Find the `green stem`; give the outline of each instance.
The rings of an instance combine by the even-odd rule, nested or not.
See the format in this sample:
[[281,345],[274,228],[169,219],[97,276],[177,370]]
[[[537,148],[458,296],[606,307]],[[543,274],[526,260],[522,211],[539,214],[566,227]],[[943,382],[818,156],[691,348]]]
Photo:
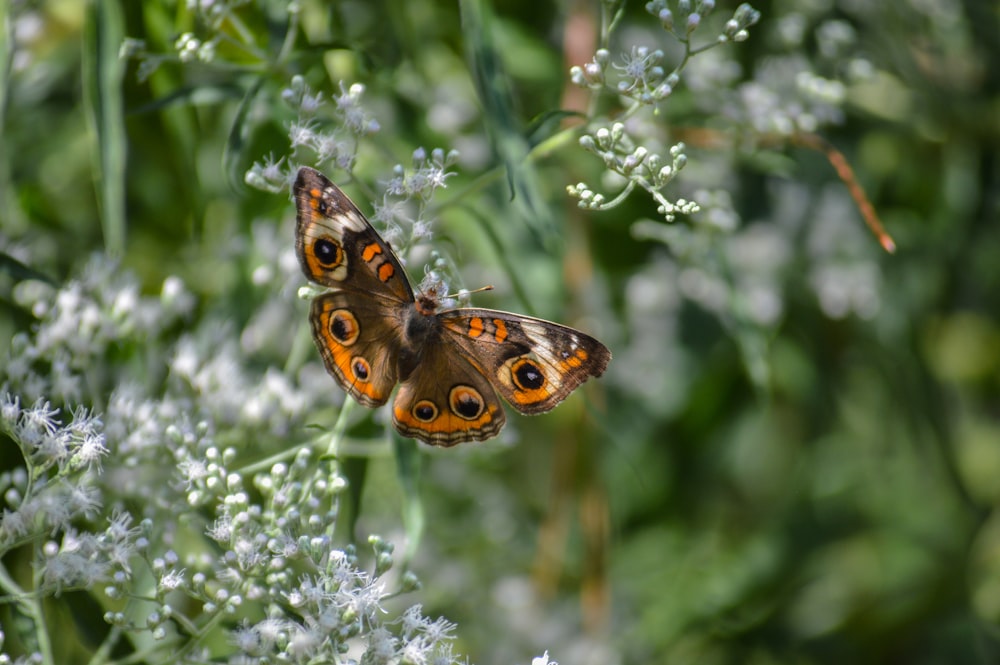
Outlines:
[[90,665],[97,665],[101,662],[105,662],[109,665],[134,665],[143,664],[151,662],[150,658],[159,652],[167,651],[173,653],[168,647],[180,643],[180,638],[168,638],[156,642],[148,648],[132,653],[118,660],[102,661],[97,661],[92,659]]
[[295,43],[299,24],[300,12],[298,11],[291,12],[288,27],[283,42],[276,59],[276,63],[284,63],[288,58]]
[[182,661],[184,656],[189,653],[207,636],[211,635],[216,625],[222,622],[228,615],[222,607],[219,607],[215,614],[198,630],[188,642],[175,651],[168,653],[168,659],[160,662],[164,665],[168,663],[174,663]]
[[108,662],[108,657],[112,650],[118,642],[123,632],[121,627],[117,625],[112,625],[111,629],[91,658],[88,665],[98,665]]
[[310,444],[306,443],[291,447],[257,462],[246,466],[240,469],[241,474],[249,476],[264,471],[269,470],[274,464],[294,458],[302,448],[310,448]]
[[[0,566],[0,585],[19,596],[18,606],[33,621],[38,649],[44,665],[55,665],[54,657],[45,619],[42,595],[31,593],[25,593],[7,572],[6,568]],[[40,588],[40,577],[43,573],[44,567],[38,566],[35,571],[33,578],[34,589]],[[36,560],[41,559],[41,553],[36,545],[35,552]]]
[[631,193],[635,186],[635,180],[629,180],[623,190],[612,199],[598,206],[595,206],[591,209],[602,211],[614,208],[618,205]]
[[347,425],[349,415],[353,410],[356,403],[353,399],[348,400],[346,398],[341,408],[338,418],[331,433],[327,449],[323,456],[337,459],[340,443],[342,442]]
[[5,566],[0,563],[0,587],[9,593],[6,597],[22,606],[22,609],[29,613],[31,606],[26,604],[26,599],[28,595],[9,574]]
[[[25,591],[10,575],[5,566],[0,565],[0,588],[4,589],[18,606],[21,612],[32,620],[34,626],[39,652],[45,665],[54,665],[52,647],[47,630],[44,614],[43,600],[39,594]],[[35,587],[37,588],[38,577],[41,573],[40,567],[35,576]],[[36,556],[40,554],[36,549]]]

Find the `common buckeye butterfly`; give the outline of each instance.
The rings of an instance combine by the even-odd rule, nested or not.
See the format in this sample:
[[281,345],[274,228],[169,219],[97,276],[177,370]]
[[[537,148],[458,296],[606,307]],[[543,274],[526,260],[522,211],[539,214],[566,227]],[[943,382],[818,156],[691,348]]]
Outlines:
[[305,277],[331,290],[313,298],[310,315],[313,337],[327,369],[345,391],[362,404],[371,408],[385,404],[397,382],[400,386],[393,403],[393,425],[404,436],[417,438],[434,445],[449,446],[472,440],[487,440],[500,432],[506,418],[498,393],[521,414],[538,414],[551,410],[590,377],[603,375],[612,353],[599,341],[575,329],[539,319],[501,311],[475,308],[439,310],[438,294],[415,294],[397,257],[354,204],[338,187],[316,169],[301,167],[293,187],[297,211],[296,253]]

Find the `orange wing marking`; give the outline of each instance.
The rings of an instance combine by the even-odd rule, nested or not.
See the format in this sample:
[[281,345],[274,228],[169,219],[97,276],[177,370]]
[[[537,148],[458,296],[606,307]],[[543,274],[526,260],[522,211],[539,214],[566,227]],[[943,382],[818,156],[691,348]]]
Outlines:
[[380,245],[376,243],[371,243],[364,247],[362,254],[362,258],[366,263],[370,263],[376,256],[382,253],[382,249]]
[[393,277],[395,272],[394,268],[391,263],[385,262],[378,267],[377,272],[378,277],[382,282],[386,282]]
[[589,357],[588,353],[582,348],[578,348],[571,354],[566,356],[558,365],[560,372],[566,373],[573,369],[580,367]]
[[502,319],[496,318],[492,320],[495,327],[494,339],[498,343],[502,343],[508,338],[508,333],[505,322]]
[[484,332],[484,324],[482,319],[478,317],[474,317],[469,321],[468,336],[472,338],[477,338]]

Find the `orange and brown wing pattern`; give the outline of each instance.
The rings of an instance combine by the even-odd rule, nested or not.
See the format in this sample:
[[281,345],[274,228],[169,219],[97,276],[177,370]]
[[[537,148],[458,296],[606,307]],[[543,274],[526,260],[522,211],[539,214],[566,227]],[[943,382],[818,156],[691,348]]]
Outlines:
[[446,339],[460,347],[463,355],[475,358],[483,367],[483,372],[503,397],[518,411],[525,414],[538,414],[551,410],[588,378],[601,376],[611,358],[611,352],[597,340],[573,328],[543,320],[500,311],[480,309],[457,309],[443,312],[439,315]]
[[373,408],[386,403],[397,380],[397,363],[401,342],[399,321],[377,301],[360,301],[350,293],[335,291],[318,296],[313,300],[310,317],[314,340],[328,371],[347,392],[363,405]]
[[413,302],[413,293],[401,264],[388,245],[377,233],[362,213],[342,191],[320,172],[303,166],[299,171],[293,189],[297,212],[296,239],[296,253],[303,271],[310,280],[329,288],[363,291],[377,297],[386,297],[407,302]]
[[483,373],[457,350],[443,344],[425,349],[425,355],[410,375],[401,384],[393,404],[393,424],[402,435],[417,438],[429,444],[448,447],[467,441],[482,441],[496,436],[504,425],[506,417],[500,398]]

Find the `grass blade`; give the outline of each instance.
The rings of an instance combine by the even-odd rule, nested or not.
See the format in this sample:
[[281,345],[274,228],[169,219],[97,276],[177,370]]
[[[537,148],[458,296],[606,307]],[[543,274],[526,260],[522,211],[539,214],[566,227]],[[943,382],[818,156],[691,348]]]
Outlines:
[[97,160],[95,174],[98,200],[106,251],[113,256],[124,255],[126,230],[124,182],[126,151],[122,88],[121,84],[124,72],[124,63],[119,56],[119,48],[124,37],[123,20],[120,3],[112,1],[91,0],[87,8],[83,55],[83,76],[84,104],[90,135],[95,144]]

